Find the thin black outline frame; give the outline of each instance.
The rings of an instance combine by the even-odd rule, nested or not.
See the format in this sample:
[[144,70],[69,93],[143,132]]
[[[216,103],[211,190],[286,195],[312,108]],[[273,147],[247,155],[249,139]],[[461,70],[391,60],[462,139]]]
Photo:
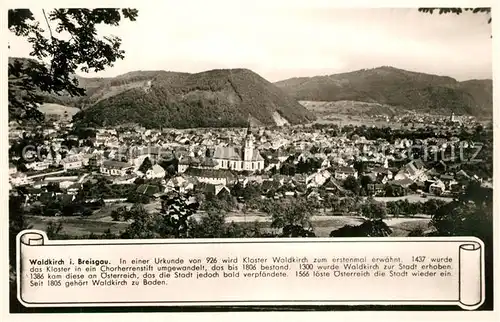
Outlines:
[[[73,311],[80,312],[155,312],[174,311],[185,312],[234,311],[276,311],[289,310],[293,311],[312,310],[316,311],[321,310],[329,311],[336,310],[372,310],[376,308],[380,310],[437,310],[445,311],[452,310],[465,310],[459,303],[459,297],[456,304],[451,304],[452,300],[429,300],[425,301],[407,300],[332,300],[262,301],[151,301],[143,302],[139,301],[127,302],[85,302],[83,307],[75,306],[84,303],[79,302],[51,303],[53,302],[43,303],[43,306],[24,306],[27,310],[36,313],[46,312],[48,313]],[[349,240],[352,238],[320,239],[274,239],[270,240],[258,239],[238,239],[190,240],[158,242],[153,238],[142,244],[150,245],[181,244],[213,244],[236,243],[249,244],[282,243],[318,243],[347,242],[351,243],[362,242],[445,242],[468,244],[478,243],[480,248],[480,292],[481,298],[477,305],[470,305],[477,310],[485,303],[484,285],[485,281],[484,270],[485,249],[484,244],[479,238],[471,236],[459,236],[451,240],[447,237],[419,238],[366,238],[369,240]],[[51,243],[43,244],[43,246],[83,246],[106,245],[140,245],[140,242],[128,242],[124,240],[118,243],[111,241],[104,243],[95,242],[89,243],[69,243],[65,244],[66,240],[58,240]],[[21,236],[27,233],[34,233],[41,234],[44,240],[49,240],[44,232],[33,230],[28,230],[18,233],[16,246],[20,245]],[[21,299],[22,289],[18,278],[17,295],[19,303],[40,304],[27,302]],[[18,246],[17,253],[19,269],[16,277],[19,278],[23,263],[19,259],[20,248]],[[166,305],[156,306],[148,305],[144,307],[135,305],[125,306],[129,304],[173,304],[178,303],[178,305]],[[360,303],[365,301],[368,305],[358,304],[345,305],[337,303],[348,303],[350,302]],[[421,304],[421,302],[432,303],[449,303],[444,305]],[[317,305],[293,304],[295,303],[322,303]],[[233,303],[256,303],[248,305],[238,305]],[[61,306],[48,307],[46,306],[52,304]],[[460,261],[460,249],[458,249],[458,258]],[[408,305],[396,303],[417,303]],[[460,295],[460,285],[458,285],[458,295]],[[197,303],[206,305],[189,305]],[[94,307],[88,305],[93,304],[99,305]],[[109,307],[101,304],[111,304]],[[386,305],[378,303],[391,303]],[[458,278],[460,283],[460,271]],[[120,304],[113,307],[112,304]]]

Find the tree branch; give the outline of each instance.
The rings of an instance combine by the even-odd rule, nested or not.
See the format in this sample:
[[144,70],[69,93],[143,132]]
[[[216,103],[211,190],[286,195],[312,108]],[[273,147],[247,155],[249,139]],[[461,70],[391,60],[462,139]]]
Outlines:
[[49,22],[44,9],[42,9],[43,14],[46,22],[47,26],[48,27],[51,38],[51,43],[53,38],[54,38],[52,32]]
[[[49,29],[51,46],[53,50],[54,44],[54,37],[52,33],[51,27],[50,25],[44,9],[42,9],[43,14],[48,28]],[[49,74],[51,79],[53,78],[53,63],[51,58],[50,66],[50,70]]]

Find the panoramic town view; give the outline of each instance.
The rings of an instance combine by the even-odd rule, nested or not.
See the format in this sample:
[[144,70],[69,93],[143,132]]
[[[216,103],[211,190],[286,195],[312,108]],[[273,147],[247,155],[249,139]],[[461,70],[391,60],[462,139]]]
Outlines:
[[[168,65],[146,63],[134,68],[134,52],[127,48],[127,33],[149,17],[143,11],[132,9],[53,9],[35,13],[25,9],[9,10],[9,29],[15,39],[29,39],[24,56],[14,40],[9,43],[9,215],[11,244],[20,230],[29,228],[46,231],[49,239],[221,238],[477,236],[486,244],[487,271],[492,269],[493,111],[491,69],[491,32],[488,9],[470,10],[411,9],[372,10],[375,23],[394,18],[425,22],[431,26],[457,26],[457,34],[469,30],[462,41],[446,41],[451,29],[436,27],[435,35],[451,53],[474,37],[479,48],[449,62],[446,68],[434,71],[422,63],[413,68],[402,63],[360,63],[331,71],[328,66],[294,74],[292,68],[268,78],[269,69],[233,64],[228,68],[197,62],[202,68],[176,68],[175,61]],[[470,76],[464,68],[454,73],[454,65],[467,60],[484,60],[489,67],[483,75],[477,72],[479,64],[470,64]],[[126,27],[122,38],[102,38],[111,32],[96,32],[98,24]],[[110,74],[90,74],[111,69]],[[16,249],[11,245],[11,264]],[[72,36],[57,38],[59,32]]]
[[[350,226],[369,229],[359,234],[389,236],[419,236],[432,233],[435,229],[430,223],[439,208],[453,201],[474,184],[484,189],[492,187],[492,127],[468,118],[465,124],[450,117],[434,117],[435,121],[422,121],[423,117],[416,114],[388,121],[385,127],[320,124],[283,127],[159,130],[136,127],[79,129],[71,122],[60,120],[49,121],[27,136],[24,127],[10,131],[13,141],[9,171],[12,194],[23,194],[22,206],[30,225],[65,238],[102,237],[122,237],[135,238],[163,236],[160,222],[171,211],[166,203],[173,195],[186,196],[186,207],[192,200],[197,205],[188,221],[184,237],[250,237],[254,234],[299,236],[303,235],[334,236]],[[363,223],[375,223],[379,226],[364,227]],[[28,154],[29,162],[19,156]],[[285,233],[287,227],[298,229]]]

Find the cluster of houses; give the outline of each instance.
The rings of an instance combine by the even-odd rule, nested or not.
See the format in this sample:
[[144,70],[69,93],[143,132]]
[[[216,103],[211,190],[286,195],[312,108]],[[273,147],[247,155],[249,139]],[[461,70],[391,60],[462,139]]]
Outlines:
[[[431,138],[423,140],[396,139],[393,143],[382,139],[371,140],[355,135],[351,137],[342,134],[332,137],[327,131],[291,128],[277,129],[249,129],[148,130],[139,128],[126,130],[100,129],[90,141],[71,137],[80,147],[64,149],[64,140],[68,140],[68,135],[61,136],[68,129],[60,129],[48,132],[45,144],[50,151],[46,158],[25,164],[27,171],[20,171],[13,163],[9,165],[9,181],[12,186],[30,186],[38,189],[53,183],[69,194],[76,194],[82,183],[96,176],[105,176],[115,184],[135,184],[138,178],[159,181],[164,189],[161,193],[176,190],[183,192],[195,189],[200,184],[206,185],[213,194],[227,193],[228,187],[237,182],[244,184],[252,181],[267,186],[277,186],[279,195],[291,195],[299,193],[295,187],[304,186],[310,191],[323,188],[327,191],[344,191],[343,182],[351,177],[360,181],[369,179],[368,193],[375,195],[384,195],[389,185],[401,194],[413,186],[424,192],[440,195],[461,189],[462,178],[480,180],[441,161],[436,168],[427,169],[423,160],[410,160],[396,168],[389,165],[411,146],[428,144],[430,153],[437,153],[458,142],[456,137],[449,139]],[[286,167],[297,167],[312,162],[316,165],[307,172],[285,173],[281,170]],[[147,158],[152,165],[145,170],[141,168]],[[361,162],[367,165],[363,170],[358,169],[355,164]],[[170,170],[164,165],[169,164]]]
[[445,116],[433,114],[411,113],[403,115],[396,115],[390,118],[385,115],[376,115],[376,117],[381,117],[386,118],[387,121],[392,121],[397,123],[424,124],[427,126],[430,125],[442,127],[445,126],[451,126],[456,125],[460,126],[463,124],[477,124],[477,120],[474,116],[464,115],[456,115],[453,111],[449,116]]

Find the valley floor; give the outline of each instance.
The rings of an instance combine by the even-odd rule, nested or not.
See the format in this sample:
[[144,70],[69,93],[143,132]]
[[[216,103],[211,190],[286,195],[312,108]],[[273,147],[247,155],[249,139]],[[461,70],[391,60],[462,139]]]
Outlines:
[[[123,222],[112,221],[110,217],[94,218],[58,217],[28,216],[28,222],[36,229],[45,230],[49,222],[61,222],[63,226],[61,234],[67,234],[74,237],[87,235],[91,233],[97,234],[101,234],[105,232],[109,229],[112,233],[116,234],[125,230],[129,223]],[[345,225],[358,225],[364,220],[360,217],[350,216],[326,216],[314,216],[311,218],[315,233],[319,237],[328,237],[330,232]],[[429,217],[417,217],[411,218],[407,217],[405,218],[389,218],[384,220],[393,230],[392,236],[396,237],[403,236],[407,236],[410,231],[418,227],[427,230],[430,219]],[[239,215],[229,214],[226,218],[226,222],[233,222],[244,225],[252,224],[257,221],[260,228],[267,231],[271,230],[270,225],[271,221],[269,216],[249,215]]]

